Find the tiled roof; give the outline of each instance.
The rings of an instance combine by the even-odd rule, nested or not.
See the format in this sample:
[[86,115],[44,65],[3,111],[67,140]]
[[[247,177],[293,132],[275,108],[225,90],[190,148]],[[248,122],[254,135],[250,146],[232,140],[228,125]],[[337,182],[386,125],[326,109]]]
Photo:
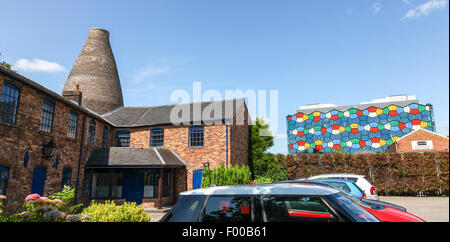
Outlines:
[[111,147],[109,148],[98,148],[94,150],[89,157],[86,166],[88,168],[115,167],[123,168],[128,167],[185,167],[185,162],[170,149],[160,148],[141,148],[119,147]]
[[48,96],[62,103],[78,110],[94,117],[103,121],[107,123],[111,123],[109,121],[96,113],[84,107],[79,105],[73,101],[62,96],[54,92],[35,82],[11,70],[4,67],[0,66],[0,73],[1,73],[23,84],[43,93]]
[[177,110],[185,110],[189,109],[189,116],[185,116],[184,120],[179,120],[183,123],[188,123],[194,119],[193,112],[194,114],[194,106],[198,104],[202,113],[206,108],[219,107],[223,113],[216,119],[214,112],[210,113],[213,118],[209,119],[203,116],[201,121],[230,121],[233,117],[233,116],[245,103],[244,99],[232,99],[234,100],[211,101],[207,102],[195,103],[179,104],[159,106],[141,107],[121,107],[109,113],[103,115],[103,117],[107,119],[117,127],[132,127],[156,125],[167,124],[172,124],[170,117],[172,109],[177,107]]

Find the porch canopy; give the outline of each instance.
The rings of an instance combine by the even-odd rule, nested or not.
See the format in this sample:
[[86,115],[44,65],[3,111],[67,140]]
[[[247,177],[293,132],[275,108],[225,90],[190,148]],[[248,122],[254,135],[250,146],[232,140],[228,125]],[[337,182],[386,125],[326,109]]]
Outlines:
[[185,167],[185,163],[173,150],[164,148],[141,148],[119,147],[112,147],[108,148],[98,148],[93,150],[86,163],[86,168],[180,168]]

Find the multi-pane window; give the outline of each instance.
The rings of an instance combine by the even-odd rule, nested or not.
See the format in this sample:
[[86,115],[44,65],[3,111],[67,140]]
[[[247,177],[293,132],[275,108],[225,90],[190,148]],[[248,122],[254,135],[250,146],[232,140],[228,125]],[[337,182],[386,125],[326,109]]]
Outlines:
[[67,137],[72,139],[76,139],[77,129],[78,117],[78,113],[71,111],[69,117],[68,126],[68,130]]
[[102,141],[102,147],[105,148],[107,147],[108,139],[108,127],[105,126],[103,130]]
[[150,132],[150,147],[162,147],[164,142],[164,129],[159,129],[160,128],[156,129],[152,129]]
[[158,183],[159,175],[155,172],[145,172],[144,177],[144,197],[149,198],[155,198],[157,197]]
[[6,191],[9,178],[9,168],[7,167],[1,167],[0,165],[0,195],[6,195]]
[[189,147],[203,147],[204,143],[204,127],[202,126],[194,126],[189,128]]
[[170,173],[171,175],[170,170],[164,170],[162,180],[163,181],[162,188],[162,197],[166,197],[170,196],[170,190],[171,186],[170,177],[171,179]]
[[91,120],[89,124],[89,131],[88,129],[89,133],[88,144],[94,145],[92,144],[94,144],[95,136],[96,122],[93,120]]
[[116,142],[116,147],[129,147],[130,145],[130,130],[118,130],[117,129],[115,138]]
[[0,122],[4,122],[12,124],[16,124],[16,119],[19,100],[19,94],[20,92],[18,88],[12,85],[8,84],[4,84],[2,89],[0,107]]
[[97,198],[101,199],[102,198],[122,198],[122,189],[123,173],[94,173],[92,177],[91,196],[93,199]]
[[71,168],[64,168],[63,171],[62,177],[61,188],[63,188],[66,184],[66,186],[70,186],[70,182],[71,178],[72,170]]
[[83,178],[82,193],[83,195],[87,195],[89,194],[90,184],[90,179],[91,177],[89,173],[85,170],[84,176]]
[[53,103],[48,100],[44,99],[42,109],[42,114],[40,126],[40,131],[47,133],[51,133],[52,129],[53,118],[54,110],[54,103]]

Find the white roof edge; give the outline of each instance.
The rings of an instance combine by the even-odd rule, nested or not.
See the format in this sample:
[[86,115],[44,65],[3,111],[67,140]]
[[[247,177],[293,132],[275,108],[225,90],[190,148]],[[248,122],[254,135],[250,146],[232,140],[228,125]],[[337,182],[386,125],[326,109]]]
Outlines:
[[162,157],[159,152],[156,148],[153,148],[153,149],[157,155],[158,157],[165,166],[166,164],[166,163]]
[[401,137],[397,140],[396,140],[395,144],[396,143],[410,135],[419,131],[422,130],[435,135],[448,139],[450,138],[446,136],[445,136],[429,130],[422,128],[415,130]]

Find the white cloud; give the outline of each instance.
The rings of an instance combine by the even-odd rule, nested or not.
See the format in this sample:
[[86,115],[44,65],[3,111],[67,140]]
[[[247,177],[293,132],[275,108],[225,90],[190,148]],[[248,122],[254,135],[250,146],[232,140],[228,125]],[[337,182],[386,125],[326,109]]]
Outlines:
[[381,9],[382,8],[382,4],[379,2],[377,2],[372,5],[373,13],[374,15],[378,13]]
[[348,15],[352,14],[353,13],[353,9],[348,9],[346,13]]
[[150,78],[161,74],[169,72],[169,67],[155,67],[150,65],[146,67],[145,68],[134,76],[134,82],[137,83],[141,83]]
[[412,3],[408,0],[402,0],[402,2],[408,5],[412,6]]
[[17,69],[16,70],[28,72],[28,71],[33,72],[64,72],[65,68],[57,63],[43,60],[36,58],[35,58],[31,60],[32,61],[25,59],[21,59],[17,60],[15,64],[13,65],[13,69]]
[[433,12],[440,9],[445,7],[447,5],[447,1],[445,0],[431,0],[429,1],[424,3],[412,9],[408,10],[408,11],[403,18],[404,19],[409,19],[416,18],[422,16],[427,16]]

